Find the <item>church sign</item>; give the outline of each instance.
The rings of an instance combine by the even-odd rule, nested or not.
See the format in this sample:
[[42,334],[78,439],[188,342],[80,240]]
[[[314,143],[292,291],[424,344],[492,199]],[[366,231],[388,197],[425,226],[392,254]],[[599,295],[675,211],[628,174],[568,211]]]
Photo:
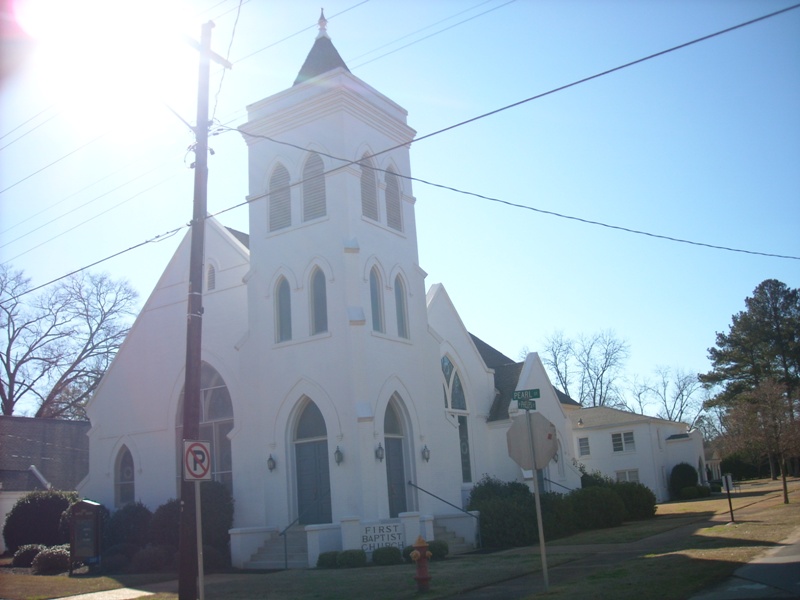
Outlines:
[[371,552],[378,548],[388,546],[394,546],[402,550],[405,546],[404,532],[401,523],[393,524],[382,524],[362,525],[359,539],[361,540],[361,548],[366,552]]

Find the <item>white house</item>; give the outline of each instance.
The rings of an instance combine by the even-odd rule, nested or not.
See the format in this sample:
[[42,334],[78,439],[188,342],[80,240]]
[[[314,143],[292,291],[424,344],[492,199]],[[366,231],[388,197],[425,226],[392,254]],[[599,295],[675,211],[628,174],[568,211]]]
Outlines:
[[[291,564],[312,565],[323,550],[411,544],[418,536],[457,536],[468,546],[475,540],[475,518],[463,511],[471,487],[486,473],[508,481],[526,476],[507,454],[506,433],[517,410],[510,402],[514,389],[541,389],[537,409],[556,425],[560,451],[541,476],[546,488],[561,491],[580,487],[580,473],[573,464],[573,424],[535,353],[519,364],[469,334],[442,284],[425,291],[425,273],[419,262],[408,146],[415,133],[407,124],[405,110],[349,72],[329,38],[321,18],[319,34],[293,86],[248,107],[249,119],[241,128],[249,150],[249,235],[230,230],[211,218],[206,221],[203,315],[201,439],[212,441],[212,477],[230,487],[235,500],[235,521],[230,540],[234,566],[261,568],[283,563],[283,549],[271,556],[280,532],[290,525],[299,546]],[[179,493],[189,251],[189,237],[183,240],[146,303],[86,411],[91,419],[89,473],[79,488],[82,494],[113,508],[138,499],[153,509]]]
[[574,441],[574,454],[588,472],[598,471],[618,481],[633,481],[645,484],[656,494],[657,502],[669,500],[668,478],[673,467],[683,461],[697,468],[699,479],[698,483],[705,482],[705,466],[702,436],[699,430],[690,430],[686,424],[641,415],[606,407],[570,409],[568,415],[573,427]]

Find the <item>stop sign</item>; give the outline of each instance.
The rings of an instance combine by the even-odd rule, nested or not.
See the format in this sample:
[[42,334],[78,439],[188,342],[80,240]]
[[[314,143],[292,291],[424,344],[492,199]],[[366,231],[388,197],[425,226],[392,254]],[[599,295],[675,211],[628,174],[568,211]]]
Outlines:
[[[558,448],[556,429],[551,422],[538,412],[526,412],[527,416],[530,420],[536,459],[535,469],[544,469],[557,452]],[[526,421],[526,415],[520,415],[514,419],[507,433],[508,454],[523,470],[534,470],[534,460],[529,440],[528,425]]]

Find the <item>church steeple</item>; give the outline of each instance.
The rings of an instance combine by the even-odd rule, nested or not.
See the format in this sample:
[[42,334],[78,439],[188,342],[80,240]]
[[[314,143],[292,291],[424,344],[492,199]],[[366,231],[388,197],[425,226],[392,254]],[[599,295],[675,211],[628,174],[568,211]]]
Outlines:
[[324,12],[322,9],[319,20],[319,32],[315,42],[300,70],[293,84],[297,85],[317,76],[340,67],[349,72],[348,68],[334,46],[327,32],[327,21],[324,16]]

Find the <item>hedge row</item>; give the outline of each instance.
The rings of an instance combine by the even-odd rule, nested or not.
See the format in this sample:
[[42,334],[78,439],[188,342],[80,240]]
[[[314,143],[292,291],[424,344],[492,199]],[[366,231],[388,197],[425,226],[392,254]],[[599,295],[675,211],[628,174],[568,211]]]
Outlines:
[[[180,504],[179,500],[170,500],[152,512],[140,502],[129,504],[111,514],[104,506],[100,508],[103,525],[102,562],[104,569],[113,572],[130,571],[141,572],[175,568],[178,564],[176,558],[179,539]],[[15,554],[15,566],[36,566],[32,561],[46,550],[49,552],[38,560],[47,562],[40,568],[41,572],[48,572],[58,568],[61,553],[51,549],[66,543],[68,563],[71,508],[78,499],[77,493],[49,490],[28,493],[16,503],[7,517],[3,532],[7,548]],[[234,506],[231,494],[225,486],[216,482],[205,482],[200,486],[201,492],[204,552],[204,563],[207,570],[217,570],[230,564],[228,532],[233,522]]]
[[[651,490],[642,484],[630,482],[613,482],[604,478],[594,478],[588,486],[566,494],[548,493],[541,494],[541,506],[544,534],[547,539],[561,538],[583,530],[618,526],[627,520],[636,520],[654,517],[656,508],[655,496]],[[483,544],[488,547],[506,547],[532,545],[538,541],[538,529],[536,521],[535,498],[526,484],[518,482],[505,482],[486,476],[473,487],[467,509],[480,511],[480,528]]]

